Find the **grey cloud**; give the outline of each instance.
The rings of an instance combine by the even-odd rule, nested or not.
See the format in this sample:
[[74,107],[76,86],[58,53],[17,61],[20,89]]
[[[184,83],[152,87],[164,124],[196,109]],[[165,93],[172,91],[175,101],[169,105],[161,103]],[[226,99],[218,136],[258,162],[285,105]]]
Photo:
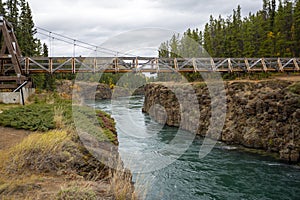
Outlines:
[[[166,29],[171,29],[177,32],[183,32],[189,27],[193,28],[197,27],[202,29],[205,23],[209,20],[209,17],[212,13],[216,18],[220,14],[225,17],[231,14],[233,9],[239,4],[242,6],[243,15],[247,15],[250,11],[255,12],[261,8],[261,0],[254,0],[250,1],[242,0],[209,0],[154,0],[126,0],[122,1],[118,0],[55,0],[48,1],[34,0],[28,0],[32,8],[34,18],[36,25],[74,38],[98,45],[99,44],[118,34],[141,28],[154,27],[158,27]],[[60,53],[63,54],[65,50]]]

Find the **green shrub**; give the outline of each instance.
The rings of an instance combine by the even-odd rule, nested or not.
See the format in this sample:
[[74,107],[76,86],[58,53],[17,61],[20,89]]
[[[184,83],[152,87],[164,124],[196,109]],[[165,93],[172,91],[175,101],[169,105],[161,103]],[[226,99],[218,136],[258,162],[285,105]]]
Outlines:
[[290,86],[289,86],[288,90],[289,88],[289,91],[295,94],[299,94],[300,96],[300,82],[298,82],[294,84]]
[[113,142],[117,141],[116,134],[115,123],[113,119],[107,114],[101,111],[92,109],[93,108],[82,106],[74,106],[73,109],[73,116],[75,119],[76,124],[75,124],[77,129],[88,133],[94,136],[100,141],[108,141]]
[[[63,100],[54,95],[44,96],[44,99],[30,105],[15,107],[3,111],[0,115],[0,126],[12,127],[18,129],[23,129],[33,131],[47,131],[53,129],[61,129],[65,127],[70,128],[78,128],[96,137],[100,141],[108,141],[113,142],[117,141],[116,135],[115,122],[107,113],[85,106],[74,106],[73,108],[70,101]],[[76,124],[74,124],[74,117],[75,119]]]
[[54,116],[53,107],[52,105],[31,104],[33,105],[31,105],[22,107],[18,107],[3,111],[4,112],[0,114],[0,124],[1,126],[12,127],[18,129],[24,129],[34,131],[46,131],[50,129],[54,129],[53,116]]

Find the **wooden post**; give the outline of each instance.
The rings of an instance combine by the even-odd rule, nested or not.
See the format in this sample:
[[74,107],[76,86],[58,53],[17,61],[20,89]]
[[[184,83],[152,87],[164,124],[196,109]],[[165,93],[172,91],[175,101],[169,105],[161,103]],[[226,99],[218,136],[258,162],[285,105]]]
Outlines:
[[96,73],[97,63],[97,58],[94,58],[93,72],[94,73]]
[[248,72],[252,71],[251,70],[249,62],[247,58],[245,58],[245,63],[247,71]]
[[263,67],[263,71],[266,72],[268,71],[265,61],[264,57],[263,59],[262,57],[261,62]]
[[196,59],[194,58],[192,59],[193,67],[194,72],[197,72],[197,66]]
[[228,58],[228,67],[231,74],[233,72],[232,63],[230,58]]
[[76,65],[74,56],[71,60],[72,64],[72,73],[75,74],[76,72]]
[[210,61],[212,69],[215,73],[216,70],[216,66],[213,58],[210,58]]
[[297,59],[295,58],[293,58],[294,66],[295,64],[295,69],[298,71],[300,71],[299,64],[297,63]]
[[115,72],[116,72],[120,71],[118,69],[118,58],[115,58],[114,62],[115,60],[114,64],[115,64],[114,68],[115,66]]
[[177,72],[178,70],[178,63],[176,58],[174,58],[174,67]]
[[279,71],[282,72],[284,71],[284,69],[281,61],[279,57],[277,60]]
[[50,74],[53,74],[53,59],[51,58],[49,58],[49,66]]
[[160,69],[159,68],[159,61],[157,57],[155,60],[156,70],[156,71],[158,74]]
[[[22,74],[20,65],[19,60],[18,60],[21,55],[17,55],[18,51],[17,50],[17,41],[13,41],[13,38],[12,38],[11,34],[13,34],[13,33],[11,29],[11,33],[10,35],[7,25],[8,27],[6,20],[3,20],[2,30],[3,38],[4,39],[3,44],[2,50],[5,54],[6,49],[6,47],[8,51],[11,56],[11,60],[13,64],[14,69],[16,74]],[[16,47],[16,49],[14,49],[13,44],[13,42],[15,43]]]
[[30,59],[31,58],[27,57],[25,59],[25,73],[28,74],[29,74],[30,68]]
[[137,70],[139,63],[138,58],[136,58],[135,61],[135,67]]
[[14,33],[13,34],[13,30],[12,28],[10,35],[13,41],[14,43],[15,41],[15,45],[16,49],[15,49],[17,57],[21,57],[21,50],[17,41],[17,39]]
[[150,63],[151,63],[151,69],[154,69],[154,60],[152,59]]

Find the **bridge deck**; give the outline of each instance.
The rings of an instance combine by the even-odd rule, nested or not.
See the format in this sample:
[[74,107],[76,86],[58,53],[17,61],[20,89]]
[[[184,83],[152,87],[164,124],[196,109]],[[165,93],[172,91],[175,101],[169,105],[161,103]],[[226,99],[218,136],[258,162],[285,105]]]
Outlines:
[[[95,58],[91,57],[52,57],[36,57],[38,58],[25,57],[20,60],[21,69],[23,75],[38,73],[101,73],[117,73],[140,72],[158,73],[161,72],[180,72],[184,73],[205,72],[222,72],[226,73],[241,72],[289,72],[300,71],[300,58],[173,58],[137,57],[99,57]],[[0,56],[2,75],[13,69],[13,64],[4,62],[8,59]]]

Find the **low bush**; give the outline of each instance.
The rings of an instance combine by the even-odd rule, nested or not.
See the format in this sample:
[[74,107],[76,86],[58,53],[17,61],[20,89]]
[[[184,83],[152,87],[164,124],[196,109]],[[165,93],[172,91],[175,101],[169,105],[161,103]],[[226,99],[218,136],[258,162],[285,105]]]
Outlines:
[[45,101],[31,104],[26,106],[13,107],[13,108],[5,110],[0,114],[0,126],[12,127],[18,129],[23,129],[33,131],[40,131],[44,132],[52,129],[75,128],[75,127],[96,137],[100,141],[106,141],[115,142],[117,141],[116,134],[115,123],[113,119],[107,114],[101,111],[85,106],[73,106],[72,108],[71,102],[62,100],[56,97],[57,98],[45,98]]
[[8,110],[4,110],[0,115],[0,124],[1,126],[12,127],[18,129],[24,129],[34,131],[46,131],[55,128],[53,120],[54,115],[53,106],[53,105],[32,104],[32,105],[21,107],[12,108]]
[[300,82],[298,82],[290,86],[288,87],[290,88],[288,88],[291,93],[292,91],[292,93],[300,95]]

